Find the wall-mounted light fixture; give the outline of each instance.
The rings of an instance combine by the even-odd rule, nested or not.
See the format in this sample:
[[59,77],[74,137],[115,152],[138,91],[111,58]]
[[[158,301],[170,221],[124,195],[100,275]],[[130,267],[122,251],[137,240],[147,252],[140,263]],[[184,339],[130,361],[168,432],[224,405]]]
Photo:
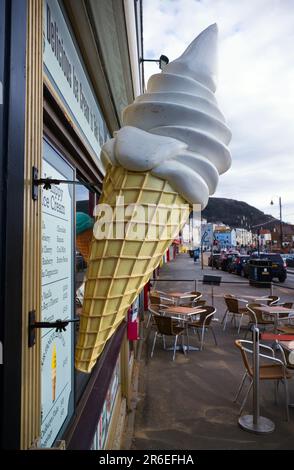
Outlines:
[[142,58],[141,57],[140,62],[157,62],[159,64],[159,68],[162,70],[163,70],[165,66],[169,63],[169,58],[167,56],[163,55],[162,55],[158,58],[160,59],[146,59]]

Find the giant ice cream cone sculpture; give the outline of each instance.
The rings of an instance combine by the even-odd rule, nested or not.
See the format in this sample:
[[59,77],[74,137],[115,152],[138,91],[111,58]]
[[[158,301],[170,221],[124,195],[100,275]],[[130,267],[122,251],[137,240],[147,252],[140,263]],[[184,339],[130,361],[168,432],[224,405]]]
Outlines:
[[[147,93],[139,97],[125,109],[123,117],[124,127],[103,147],[101,156],[106,172],[97,219],[94,227],[87,272],[83,309],[80,319],[80,328],[76,351],[76,368],[85,372],[90,372],[107,341],[125,317],[128,309],[150,277],[168,247],[176,236],[188,217],[192,204],[200,204],[203,209],[207,203],[209,195],[215,191],[219,175],[230,167],[230,152],[226,146],[230,140],[231,135],[219,110],[214,96],[215,86],[215,65],[217,38],[217,27],[213,24],[195,39],[182,56],[165,67],[163,73],[152,76],[148,82]],[[105,217],[109,209],[114,216],[109,224]]]

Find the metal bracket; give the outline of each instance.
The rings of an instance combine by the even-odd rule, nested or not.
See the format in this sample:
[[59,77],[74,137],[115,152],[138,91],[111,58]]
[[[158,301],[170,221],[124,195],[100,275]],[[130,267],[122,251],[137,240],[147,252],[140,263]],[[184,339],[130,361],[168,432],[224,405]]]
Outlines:
[[97,191],[97,185],[93,183],[89,182],[85,182],[74,180],[63,180],[51,178],[38,178],[38,170],[36,167],[32,167],[32,199],[34,200],[38,200],[38,187],[43,185],[43,189],[48,190],[49,188],[50,190],[52,185],[67,184],[77,185],[81,185],[86,187],[90,190],[91,190]]
[[35,329],[45,328],[49,328],[50,329],[55,328],[57,333],[58,332],[66,331],[66,327],[67,327],[69,323],[76,323],[80,321],[79,318],[75,319],[65,319],[63,320],[59,319],[54,322],[36,322],[35,319],[36,314],[35,310],[29,312],[28,338],[28,345],[29,347],[33,347],[35,345],[36,341]]
[[32,183],[33,181],[32,188],[32,198],[34,201],[38,200],[38,186],[36,183],[37,180],[38,182],[38,170],[37,168],[33,166],[32,169]]

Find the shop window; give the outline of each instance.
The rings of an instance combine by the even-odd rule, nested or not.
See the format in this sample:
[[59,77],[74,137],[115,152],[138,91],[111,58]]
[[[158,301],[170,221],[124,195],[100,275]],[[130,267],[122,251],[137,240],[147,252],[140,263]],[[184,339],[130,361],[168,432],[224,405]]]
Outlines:
[[[82,310],[83,299],[85,278],[87,267],[87,262],[89,246],[92,236],[94,219],[93,215],[95,206],[98,196],[95,192],[89,190],[86,186],[80,185],[76,185],[75,190],[76,212],[76,235],[75,258],[75,277],[76,307],[76,317],[78,317]],[[76,385],[76,402],[79,400],[88,382],[91,375],[82,373],[76,370],[75,369]],[[77,341],[77,333],[75,339]]]

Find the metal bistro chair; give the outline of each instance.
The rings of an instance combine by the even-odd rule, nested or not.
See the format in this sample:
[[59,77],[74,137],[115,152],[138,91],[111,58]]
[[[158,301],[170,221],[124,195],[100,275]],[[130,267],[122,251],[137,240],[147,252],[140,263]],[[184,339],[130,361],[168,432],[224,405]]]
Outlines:
[[[268,346],[260,344],[260,349],[270,350],[272,355],[271,356],[261,353],[259,354],[260,358],[264,359],[269,363],[264,363],[260,365],[259,377],[261,381],[271,380],[276,382],[275,393],[275,400],[277,403],[278,382],[283,382],[285,389],[285,400],[287,421],[289,421],[289,404],[288,381],[293,376],[287,369],[287,367],[283,361],[275,357],[274,350]],[[245,394],[239,413],[241,415],[244,408],[253,384],[253,369],[252,364],[248,357],[249,353],[253,357],[253,341],[237,340],[235,342],[236,347],[240,350],[245,368],[245,372],[243,376],[234,401],[235,402],[237,401],[247,377],[250,381],[249,386]]]
[[200,313],[199,316],[200,316],[199,320],[192,321],[188,321],[188,326],[196,329],[197,330],[201,329],[201,337],[200,350],[204,349],[203,348],[204,342],[205,331],[209,329],[212,333],[214,338],[215,344],[217,347],[217,342],[214,330],[211,323],[214,315],[215,315],[216,311],[215,307],[209,306],[204,306],[205,311]]
[[[176,352],[178,337],[182,335],[182,339],[184,338],[184,334],[186,327],[179,324],[179,319],[174,317],[156,315],[156,313],[153,317],[155,325],[157,330],[155,333],[151,353],[151,357],[153,357],[154,350],[156,342],[158,336],[162,336],[164,349],[166,348],[165,341],[165,336],[170,336],[174,337],[173,356],[173,361],[175,360],[175,356]],[[183,347],[184,354],[186,354],[185,349]]]
[[200,301],[201,297],[202,297],[202,293],[198,291],[190,291],[188,292],[184,292],[186,293],[184,294],[196,296],[192,298],[182,299],[181,298],[180,305],[189,307],[193,307],[198,303],[196,302],[200,302],[200,306],[202,302],[206,303],[204,302],[206,301]]
[[240,332],[241,325],[244,314],[247,314],[247,309],[239,306],[239,302],[237,298],[235,296],[228,294],[224,294],[224,298],[227,308],[221,323],[224,324],[223,330],[225,331],[227,322],[227,318],[229,314],[232,314],[232,320],[235,320],[236,316],[239,316],[240,318],[239,322],[238,333]]
[[277,305],[278,301],[279,303],[280,297],[273,295],[269,295],[271,296],[267,296],[267,305],[269,306],[273,306]]
[[148,316],[146,326],[146,328],[148,328],[152,317],[153,311],[157,311],[158,314],[159,307],[161,309],[167,308],[169,306],[174,305],[174,303],[173,299],[166,297],[164,297],[160,291],[151,291],[149,295],[148,312]]
[[249,317],[248,328],[245,333],[244,339],[246,339],[248,333],[251,329],[253,325],[258,326],[256,327],[260,326],[263,328],[263,332],[265,330],[266,326],[270,326],[274,327],[276,323],[272,320],[268,320],[264,318],[263,313],[261,310],[257,310],[256,307],[262,307],[262,304],[256,303],[246,304],[247,314]]

